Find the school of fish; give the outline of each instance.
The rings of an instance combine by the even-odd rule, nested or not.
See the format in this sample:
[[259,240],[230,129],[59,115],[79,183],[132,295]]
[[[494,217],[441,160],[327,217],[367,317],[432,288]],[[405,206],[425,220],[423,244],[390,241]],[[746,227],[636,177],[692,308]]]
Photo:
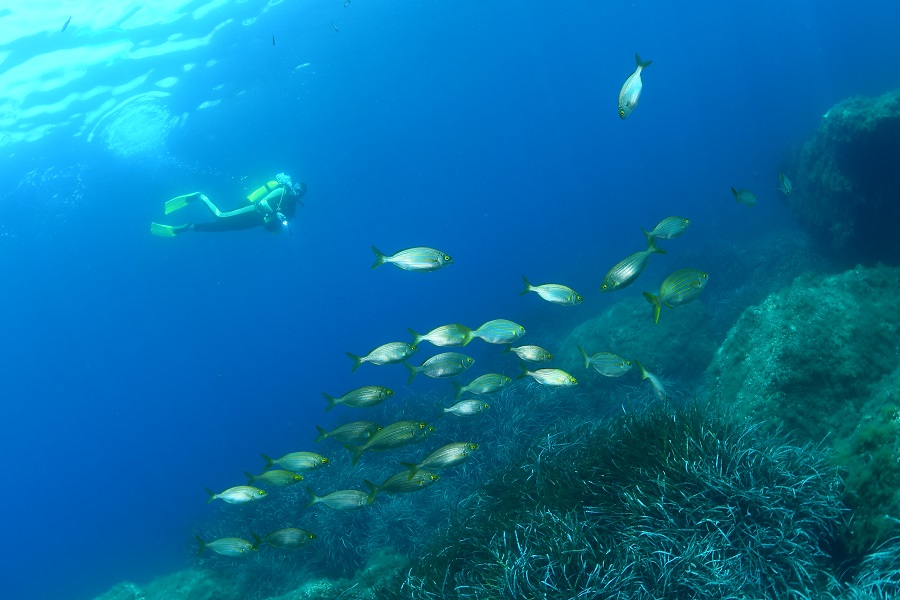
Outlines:
[[[439,417],[450,415],[460,418],[474,418],[492,408],[488,399],[513,383],[512,378],[501,373],[483,373],[465,382],[459,380],[476,362],[463,352],[448,351],[435,353],[416,364],[409,362],[427,343],[434,348],[464,347],[477,338],[490,345],[503,345],[502,353],[516,355],[520,368],[519,379],[529,377],[539,384],[563,390],[578,385],[576,377],[561,369],[542,365],[553,360],[553,353],[537,345],[515,345],[526,333],[524,326],[506,319],[493,319],[474,329],[458,323],[439,325],[422,334],[410,328],[411,341],[388,341],[363,354],[347,353],[353,372],[366,363],[378,367],[399,364],[408,369],[410,385],[419,374],[432,378],[450,378],[454,403],[440,407]],[[417,462],[396,462],[402,469],[379,484],[366,480],[359,481],[361,489],[335,489],[319,494],[308,484],[309,508],[321,504],[335,511],[361,510],[375,502],[379,495],[417,492],[439,483],[442,472],[461,465],[482,448],[486,441],[458,440],[423,453]],[[313,443],[333,440],[349,453],[352,466],[369,453],[392,453],[398,449],[424,443],[436,428],[424,420],[402,420],[384,425],[363,419],[347,422],[329,431],[317,425],[318,434]],[[265,464],[260,474],[244,473],[248,482],[217,492],[207,489],[208,500],[241,505],[263,503],[271,491],[298,485],[309,474],[332,463],[330,458],[304,449],[274,459],[262,453]],[[641,229],[646,239],[646,248],[632,253],[610,267],[599,283],[599,293],[619,291],[635,284],[653,255],[668,253],[657,245],[657,240],[672,240],[684,234],[692,222],[686,218],[669,215],[649,231]],[[300,528],[286,527],[261,536],[251,531],[249,540],[233,536],[204,542],[198,535],[199,554],[208,549],[227,557],[246,557],[264,544],[283,549],[298,549],[315,540],[317,535]],[[673,309],[697,299],[709,280],[708,273],[695,268],[682,268],[665,277],[656,293],[645,291],[642,295],[652,307],[652,321],[658,324],[662,307]],[[586,370],[592,369],[604,377],[617,378],[627,375],[635,366],[658,401],[666,401],[667,393],[661,380],[639,361],[602,350],[591,353],[577,345]],[[409,272],[433,272],[454,264],[453,257],[441,250],[423,246],[403,249],[389,255],[372,246],[375,259],[372,269],[387,263]],[[337,407],[360,412],[391,399],[395,391],[379,385],[366,385],[335,396],[322,392],[326,402],[323,412]],[[533,293],[544,301],[563,307],[578,307],[585,298],[569,286],[553,282],[534,285],[523,275],[520,296]],[[635,55],[637,67],[620,89],[618,104],[619,117],[624,120],[634,111],[643,93],[642,71],[652,63]],[[754,206],[758,197],[747,189],[730,189],[737,203]],[[785,196],[792,193],[792,184],[784,173],[779,173],[779,189]]]

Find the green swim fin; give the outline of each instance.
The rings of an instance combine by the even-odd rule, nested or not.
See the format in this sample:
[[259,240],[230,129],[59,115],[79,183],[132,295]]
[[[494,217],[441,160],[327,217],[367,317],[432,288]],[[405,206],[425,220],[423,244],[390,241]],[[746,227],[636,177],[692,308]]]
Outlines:
[[169,225],[165,225],[152,222],[150,229],[151,234],[163,237],[173,237],[177,235],[177,233],[174,227]]
[[169,200],[165,203],[165,214],[169,214],[182,208],[192,201],[200,197],[200,192],[194,192],[192,193],[178,196]]

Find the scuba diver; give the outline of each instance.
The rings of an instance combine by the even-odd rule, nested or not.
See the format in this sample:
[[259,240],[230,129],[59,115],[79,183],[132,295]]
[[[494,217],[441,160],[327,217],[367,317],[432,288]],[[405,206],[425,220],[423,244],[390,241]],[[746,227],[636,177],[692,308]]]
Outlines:
[[249,204],[235,210],[223,212],[204,194],[196,192],[175,197],[165,203],[165,214],[169,214],[199,200],[208,208],[215,218],[212,222],[190,223],[174,226],[152,222],[150,230],[152,234],[165,237],[172,237],[187,231],[228,231],[248,229],[260,226],[273,233],[278,233],[287,228],[289,220],[294,216],[298,202],[302,206],[301,198],[305,195],[307,188],[304,183],[293,184],[290,176],[280,173],[273,180],[266,183],[247,196],[246,200]]

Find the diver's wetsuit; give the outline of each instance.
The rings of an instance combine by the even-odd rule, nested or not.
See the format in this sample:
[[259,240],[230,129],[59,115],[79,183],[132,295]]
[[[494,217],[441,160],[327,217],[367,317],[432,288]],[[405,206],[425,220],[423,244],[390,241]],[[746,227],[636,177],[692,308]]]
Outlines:
[[[249,205],[233,211],[223,212],[207,197],[201,193],[199,198],[215,217],[213,222],[196,223],[183,226],[194,231],[213,232],[243,230],[262,226],[273,231],[279,231],[281,223],[274,213],[281,212],[287,220],[292,219],[296,212],[297,203],[305,193],[306,186],[301,184],[296,195],[292,193],[282,185],[277,186],[262,197],[254,201]],[[260,209],[257,205],[265,201],[272,210],[268,223],[266,219],[267,213]]]

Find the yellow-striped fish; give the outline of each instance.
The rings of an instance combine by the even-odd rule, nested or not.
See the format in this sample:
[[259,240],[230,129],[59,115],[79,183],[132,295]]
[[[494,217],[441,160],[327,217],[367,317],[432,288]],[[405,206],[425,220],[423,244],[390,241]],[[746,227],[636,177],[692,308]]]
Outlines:
[[438,378],[451,377],[460,374],[470,367],[474,364],[474,359],[461,353],[449,352],[445,352],[434,356],[428,359],[420,366],[414,366],[404,362],[410,374],[408,380],[410,384],[418,373],[422,373],[431,378]]
[[343,511],[360,509],[366,507],[374,501],[374,494],[355,490],[338,490],[322,496],[317,496],[311,487],[307,487],[307,492],[310,497],[307,507],[321,503],[330,508]]
[[272,532],[261,538],[262,541],[274,547],[285,549],[294,549],[299,548],[316,539],[316,535],[308,531],[297,528],[283,528]]
[[456,382],[452,382],[455,389],[455,398],[459,398],[463,394],[467,392],[478,395],[492,393],[500,390],[507,386],[512,381],[510,377],[495,373],[490,373],[479,376],[467,385],[462,385]]
[[430,471],[420,470],[410,478],[407,471],[393,475],[380,485],[376,485],[366,479],[365,484],[373,490],[373,496],[380,492],[392,494],[413,492],[422,490],[438,481],[439,475]]
[[520,294],[521,296],[530,292],[535,292],[543,299],[551,303],[569,306],[580,304],[583,300],[581,296],[571,288],[561,284],[543,284],[536,286],[532,285],[523,274],[524,289]]
[[490,408],[489,404],[478,399],[471,398],[460,400],[449,407],[437,406],[441,412],[438,416],[440,417],[448,413],[458,416],[473,416],[482,413]]
[[330,459],[316,453],[303,451],[290,453],[274,460],[265,454],[261,455],[266,463],[264,468],[267,469],[276,466],[295,472],[308,471],[320,468],[330,463]]
[[552,360],[553,356],[550,352],[539,346],[533,345],[525,345],[516,347],[509,346],[502,352],[511,352],[517,355],[520,359],[531,362],[544,362]]
[[408,331],[413,337],[413,344],[417,346],[423,341],[427,341],[436,346],[465,346],[472,338],[472,330],[460,324],[450,324],[437,327],[422,336],[409,327]]
[[351,454],[353,466],[357,462],[363,453],[367,451],[373,451],[377,452],[384,451],[423,441],[427,435],[434,431],[434,427],[425,422],[408,420],[394,423],[377,432],[364,445],[356,446],[348,444],[344,446]]
[[656,239],[671,239],[682,235],[690,224],[689,219],[675,216],[670,216],[661,221],[649,232],[642,229],[648,241],[648,247]]
[[494,319],[483,324],[472,333],[473,337],[477,337],[489,343],[498,344],[509,344],[517,340],[525,334],[525,328],[511,321],[504,319]]
[[233,557],[238,557],[247,555],[252,551],[256,551],[261,541],[259,537],[254,535],[256,541],[252,543],[241,538],[221,538],[208,542],[204,542],[199,536],[195,535],[199,545],[198,556],[207,548],[221,555]]
[[372,245],[372,250],[376,258],[372,270],[383,264],[389,263],[401,269],[411,271],[432,271],[437,270],[453,262],[452,257],[445,253],[435,249],[426,247],[416,247],[402,250],[392,255],[385,255]]
[[267,496],[267,492],[261,489],[250,486],[235,486],[225,490],[218,494],[212,491],[207,488],[206,491],[209,495],[207,503],[220,499],[230,504],[242,504],[261,500]]
[[401,464],[409,470],[409,479],[413,478],[417,472],[423,469],[431,471],[436,471],[452,467],[462,463],[470,457],[479,447],[478,443],[468,442],[458,442],[445,445],[432,452],[417,464],[401,462]]
[[678,270],[667,277],[661,285],[660,293],[656,296],[647,292],[642,293],[646,300],[654,306],[654,323],[658,323],[662,305],[672,308],[691,302],[701,293],[708,281],[708,274],[699,270],[691,268]]
[[554,387],[568,387],[577,385],[577,379],[570,374],[560,369],[552,368],[538,369],[530,372],[523,363],[520,378],[529,376],[542,385]]
[[653,61],[642,61],[637,53],[635,56],[637,66],[636,69],[626,80],[620,91],[618,99],[618,109],[620,118],[624,120],[635,108],[639,102],[642,89],[642,84],[641,73],[643,69],[650,65]]
[[646,267],[649,257],[655,253],[665,254],[666,251],[655,246],[652,239],[648,243],[648,249],[643,251],[637,252],[627,257],[612,267],[605,276],[600,287],[600,292],[609,292],[626,288],[634,282]]
[[779,173],[780,189],[784,195],[789,196],[792,192],[792,183],[783,172]]
[[367,421],[355,421],[338,427],[329,432],[317,425],[318,435],[314,440],[315,443],[326,439],[333,438],[342,443],[359,444],[365,443],[374,433],[382,428],[379,424]]
[[749,206],[754,206],[757,201],[757,196],[753,193],[745,189],[741,189],[737,190],[733,187],[731,187],[731,191],[735,198],[738,203],[743,204]]
[[584,358],[586,370],[592,367],[600,374],[607,377],[618,377],[623,375],[630,371],[632,367],[631,361],[614,354],[606,352],[599,352],[589,356],[587,352],[579,345],[578,349]]
[[297,473],[285,470],[269,470],[257,476],[245,471],[244,473],[248,478],[248,485],[252,485],[257,482],[262,482],[277,487],[285,487],[296,484],[303,480],[303,476]]
[[403,342],[392,342],[382,345],[374,349],[364,356],[360,356],[347,352],[347,356],[353,361],[352,371],[354,371],[363,363],[367,362],[371,364],[380,366],[399,362],[409,357],[417,351],[416,346]]
[[639,361],[634,361],[640,370],[642,380],[647,379],[650,381],[653,392],[659,401],[665,401],[667,394],[665,389],[660,379],[654,374],[647,371]]
[[387,388],[380,386],[363,386],[363,387],[353,390],[340,397],[336,398],[323,392],[322,395],[328,402],[328,407],[324,410],[328,411],[340,404],[345,406],[358,408],[374,406],[383,402],[388,398],[393,395],[393,391]]

